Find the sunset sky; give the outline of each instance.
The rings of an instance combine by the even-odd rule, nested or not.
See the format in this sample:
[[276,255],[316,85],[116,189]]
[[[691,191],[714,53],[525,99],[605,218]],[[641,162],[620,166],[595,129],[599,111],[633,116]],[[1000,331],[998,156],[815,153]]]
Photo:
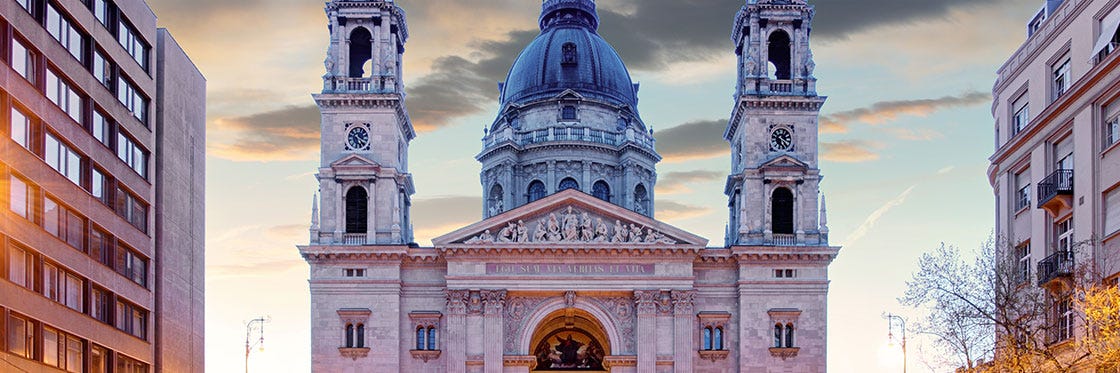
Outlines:
[[[994,201],[984,173],[994,146],[990,94],[995,70],[1024,41],[1026,19],[1042,5],[1042,0],[819,0],[812,36],[820,94],[829,96],[821,121],[823,192],[827,198],[832,244],[845,246],[832,266],[829,317],[829,371],[838,372],[899,371],[886,346],[887,325],[880,314],[893,311],[918,318],[897,304],[921,254],[944,242],[974,249],[992,231]],[[307,243],[319,141],[319,117],[310,94],[321,89],[328,35],[322,0],[148,0],[164,27],[168,27],[208,79],[207,298],[207,369],[222,373],[243,367],[244,321],[269,314],[264,352],[253,352],[253,371],[309,371],[310,363],[307,267],[294,246]],[[722,187],[730,168],[729,147],[721,138],[731,106],[736,64],[729,36],[733,18],[744,0],[600,0],[601,34],[616,47],[641,86],[639,110],[645,122],[655,128],[658,149],[666,159],[658,167],[657,218],[722,244],[727,212]],[[480,138],[496,113],[497,88],[519,51],[538,33],[539,0],[397,0],[408,14],[410,36],[405,57],[407,105],[419,134],[411,147],[411,171],[417,184],[413,213],[418,243],[429,246],[431,238],[481,219],[478,164],[473,158],[481,148]],[[918,356],[921,343],[911,345],[911,370],[929,370]]]

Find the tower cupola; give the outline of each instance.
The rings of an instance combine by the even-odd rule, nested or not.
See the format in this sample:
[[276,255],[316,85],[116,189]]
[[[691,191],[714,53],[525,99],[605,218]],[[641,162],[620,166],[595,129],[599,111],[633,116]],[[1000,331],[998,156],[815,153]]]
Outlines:
[[546,0],[542,6],[542,12],[539,19],[540,27],[542,31],[554,26],[563,25],[577,25],[590,28],[592,32],[597,31],[599,20],[596,10],[596,6],[593,0]]

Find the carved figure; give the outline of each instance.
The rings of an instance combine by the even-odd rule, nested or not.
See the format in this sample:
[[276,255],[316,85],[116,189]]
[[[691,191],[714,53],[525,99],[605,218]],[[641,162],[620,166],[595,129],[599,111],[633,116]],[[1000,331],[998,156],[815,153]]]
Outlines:
[[564,215],[563,230],[564,230],[563,237],[565,241],[579,241],[579,217],[573,212],[572,207],[568,207],[567,213]]
[[630,242],[637,243],[642,243],[642,228],[634,224],[630,224]]
[[538,221],[534,233],[533,241],[536,242],[542,242],[542,243],[547,241],[547,232],[544,226],[545,223],[542,221]]
[[593,230],[592,221],[589,214],[585,211],[582,215],[582,222],[580,230],[580,240],[584,242],[590,242],[594,240],[595,233]]
[[549,215],[547,228],[548,232],[547,241],[550,242],[557,242],[561,241],[563,237],[561,233],[561,229],[560,224],[554,212]]
[[602,220],[602,218],[597,218],[596,223],[596,230],[595,235],[593,239],[594,242],[604,242],[609,240],[608,228]]
[[524,222],[521,220],[519,220],[516,226],[516,242],[524,243],[529,241],[528,232]]
[[650,243],[655,243],[659,239],[660,233],[655,231],[651,228],[647,228],[646,231],[645,241],[643,242]]
[[499,232],[497,238],[497,242],[513,242],[516,238],[516,227],[513,222],[509,222],[507,226],[502,228]]
[[808,78],[813,76],[816,65],[813,58],[813,54],[810,48],[807,54],[804,72],[804,76]]
[[619,220],[616,220],[614,230],[614,234],[611,240],[612,243],[621,243],[626,242],[628,235],[629,231],[621,224]]

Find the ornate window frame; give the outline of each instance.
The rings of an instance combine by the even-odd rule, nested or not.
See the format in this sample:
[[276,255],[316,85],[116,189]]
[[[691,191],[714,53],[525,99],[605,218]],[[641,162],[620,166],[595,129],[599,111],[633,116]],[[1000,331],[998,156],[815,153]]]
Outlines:
[[776,346],[768,348],[770,353],[773,357],[778,357],[784,360],[796,357],[800,349],[795,345],[796,340],[793,332],[797,330],[798,326],[799,318],[802,312],[800,309],[786,308],[776,308],[768,311],[772,325],[775,325],[775,336]]
[[[713,362],[726,359],[729,353],[727,339],[728,326],[731,316],[729,312],[714,312],[706,311],[697,314],[699,322],[699,335],[701,342],[701,348],[698,353],[702,359],[708,360]],[[705,346],[705,336],[711,338],[710,342]]]
[[[343,345],[338,349],[341,356],[350,358],[354,360],[367,357],[371,348],[366,347],[364,332],[365,326],[371,314],[371,310],[367,308],[344,308],[336,311],[343,326]],[[360,333],[352,337],[357,340],[354,344],[361,347],[348,347],[345,342],[347,337],[348,326],[351,326]]]
[[[421,359],[426,363],[431,360],[438,359],[442,353],[439,348],[440,324],[442,317],[442,313],[435,311],[414,311],[409,313],[409,316],[412,334],[418,339],[414,341],[413,347],[421,347],[420,343],[423,343],[423,348],[415,348],[409,351],[414,359]],[[423,330],[424,340],[419,339],[421,329]],[[432,343],[431,339],[435,339],[436,342]]]

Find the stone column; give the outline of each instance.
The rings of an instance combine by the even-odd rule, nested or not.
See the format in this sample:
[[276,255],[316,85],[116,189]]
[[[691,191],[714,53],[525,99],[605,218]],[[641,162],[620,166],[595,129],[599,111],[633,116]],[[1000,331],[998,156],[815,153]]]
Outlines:
[[376,245],[377,219],[376,207],[377,207],[376,199],[377,193],[375,193],[376,183],[376,178],[370,179],[367,185],[367,189],[369,192],[367,198],[367,228],[365,244]]
[[[546,196],[556,192],[558,188],[555,172],[556,166],[556,161],[548,161],[547,166],[547,173],[545,183],[547,183],[545,190],[546,190]],[[551,131],[551,129],[548,130]]]
[[694,307],[693,302],[695,294],[695,290],[673,290],[672,295],[674,322],[674,372],[693,372],[693,357],[696,352],[693,343],[695,332],[693,317],[694,311]]
[[[385,24],[386,19],[382,17],[380,25],[375,23],[372,24],[373,34],[370,42],[371,44],[371,69],[370,73],[372,78],[371,81],[371,88],[377,88],[376,83],[379,76],[381,67],[379,62],[381,59],[380,47],[382,35],[386,31]],[[371,22],[376,21],[377,18],[371,18]]]
[[480,292],[484,303],[484,317],[483,332],[485,341],[484,348],[484,371],[487,373],[500,373],[504,370],[503,333],[503,313],[507,292],[506,290],[483,290]]
[[636,305],[637,323],[636,321],[637,372],[652,372],[656,370],[656,363],[657,357],[656,346],[657,332],[656,324],[657,312],[656,301],[660,291],[654,290],[635,290],[634,295]]
[[469,295],[469,290],[446,290],[447,304],[447,312],[448,312],[445,337],[447,372],[452,373],[464,373],[466,370],[466,331],[467,327],[466,318],[466,306]]
[[332,219],[334,226],[334,242],[337,243],[343,242],[343,234],[345,230],[345,193],[344,186],[341,182],[333,181],[328,183],[328,186],[332,193],[331,194],[334,198],[334,213]]

